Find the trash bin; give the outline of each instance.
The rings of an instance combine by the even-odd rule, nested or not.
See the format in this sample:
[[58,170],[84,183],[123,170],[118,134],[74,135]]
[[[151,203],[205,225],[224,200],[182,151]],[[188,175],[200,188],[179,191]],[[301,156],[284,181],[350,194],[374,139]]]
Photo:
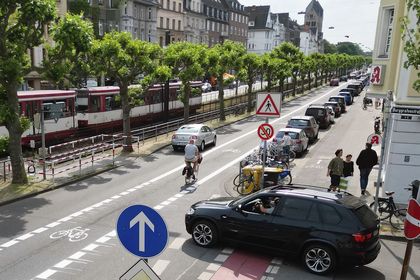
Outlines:
[[[251,174],[253,175],[253,185],[257,186],[255,189],[254,186],[248,186],[254,188],[253,192],[254,191],[260,190],[259,185],[260,181],[262,172],[262,165],[248,165],[242,168],[242,172],[245,178],[250,176]],[[264,172],[264,186],[278,185],[278,180],[279,174],[283,171],[283,167],[265,167]],[[248,185],[252,185],[252,184],[248,184]]]

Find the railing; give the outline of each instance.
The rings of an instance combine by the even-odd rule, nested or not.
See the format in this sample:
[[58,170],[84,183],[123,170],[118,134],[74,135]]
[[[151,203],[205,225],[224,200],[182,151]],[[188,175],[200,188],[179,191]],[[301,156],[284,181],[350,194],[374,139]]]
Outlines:
[[5,182],[9,179],[7,178],[11,178],[11,164],[10,159],[6,159],[8,160],[4,160],[0,161],[0,166],[1,170],[0,177]]

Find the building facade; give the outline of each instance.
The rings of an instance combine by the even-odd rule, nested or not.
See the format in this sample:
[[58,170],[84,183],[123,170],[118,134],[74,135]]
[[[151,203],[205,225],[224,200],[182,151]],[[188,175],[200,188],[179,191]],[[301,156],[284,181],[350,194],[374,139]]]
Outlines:
[[251,6],[244,9],[249,14],[248,29],[248,38],[247,49],[249,53],[263,54],[271,51],[274,47],[273,41],[274,35],[273,23],[270,10],[270,6]]
[[184,31],[184,15],[183,0],[159,0],[159,5],[157,13],[157,34],[158,42],[161,47],[166,46],[171,43],[185,40]]
[[285,42],[286,35],[286,31],[285,27],[280,21],[278,14],[275,13],[271,15],[271,16],[273,24],[273,28],[274,32],[273,37],[273,48],[274,48],[284,42]]
[[382,0],[380,4],[371,72],[370,85],[366,96],[382,99],[385,103],[384,110],[384,120],[386,129],[384,133],[384,144],[383,165],[381,166],[382,176],[379,178],[383,186],[383,191],[395,191],[394,200],[398,203],[406,204],[410,193],[403,189],[420,176],[420,92],[415,91],[412,86],[419,72],[412,67],[405,68],[404,63],[407,59],[407,55],[404,51],[404,44],[400,32],[400,19],[404,16],[408,16],[411,20],[410,28],[414,28],[417,21],[413,12],[407,13],[406,1],[390,0]]
[[225,1],[217,0],[203,0],[203,14],[207,17],[206,24],[206,28],[208,32],[209,41],[208,46],[210,47],[218,43],[222,43],[229,38],[229,14],[228,7]]
[[245,47],[247,43],[248,31],[248,15],[245,11],[245,6],[240,4],[238,0],[224,0],[228,6],[229,16],[229,33],[228,38],[233,41],[242,43]]
[[305,31],[311,33],[310,36],[315,38],[317,46],[319,52],[323,53],[323,34],[322,30],[323,20],[323,8],[317,0],[312,0],[307,7],[305,11],[305,17],[304,21]]
[[304,30],[300,32],[300,50],[307,56],[313,53],[319,52],[319,49],[318,42],[316,34],[315,34],[309,30]]
[[129,0],[122,2],[120,10],[121,19],[120,17],[121,32],[122,31],[128,32],[132,34],[133,39],[139,39],[144,41],[153,42],[157,42],[156,33],[157,35],[157,8],[159,3],[155,0]]
[[209,40],[208,37],[208,32],[206,28],[206,22],[207,18],[203,11],[204,6],[201,0],[184,0],[184,30],[185,40],[189,42],[203,44],[208,45]]
[[289,13],[279,13],[278,16],[279,21],[284,25],[285,31],[285,41],[293,43],[296,47],[300,47],[300,33],[302,30],[301,26],[298,24],[296,20],[292,20],[289,15]]

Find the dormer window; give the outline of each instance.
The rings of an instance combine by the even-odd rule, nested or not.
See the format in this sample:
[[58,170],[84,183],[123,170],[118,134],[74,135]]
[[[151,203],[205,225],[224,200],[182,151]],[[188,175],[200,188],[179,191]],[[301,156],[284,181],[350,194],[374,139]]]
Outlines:
[[248,24],[248,26],[255,26],[255,22],[253,21],[249,21]]

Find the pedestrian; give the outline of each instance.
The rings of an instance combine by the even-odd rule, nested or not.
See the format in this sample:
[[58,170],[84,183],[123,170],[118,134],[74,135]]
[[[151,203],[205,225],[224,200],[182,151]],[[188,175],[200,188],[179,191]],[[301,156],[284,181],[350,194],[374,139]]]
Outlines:
[[343,151],[342,149],[338,149],[335,153],[335,157],[331,160],[328,166],[327,176],[331,176],[331,184],[328,190],[330,192],[331,190],[334,191],[338,188],[340,183],[340,179],[343,175],[343,170],[344,162],[342,159]]
[[368,184],[368,178],[371,171],[373,167],[374,166],[378,164],[378,157],[376,151],[372,150],[372,144],[370,143],[366,143],[366,148],[360,152],[360,153],[356,161],[357,166],[358,165],[360,172],[360,180],[361,194],[364,195]]
[[292,145],[292,140],[291,136],[290,136],[288,131],[287,130],[284,134],[284,135],[281,140],[281,143],[283,147],[283,154],[287,156],[287,158],[289,157],[291,145]]
[[353,176],[354,170],[354,162],[350,159],[352,159],[352,155],[351,154],[347,154],[349,155],[346,155],[345,160],[343,164],[343,176],[346,177]]

